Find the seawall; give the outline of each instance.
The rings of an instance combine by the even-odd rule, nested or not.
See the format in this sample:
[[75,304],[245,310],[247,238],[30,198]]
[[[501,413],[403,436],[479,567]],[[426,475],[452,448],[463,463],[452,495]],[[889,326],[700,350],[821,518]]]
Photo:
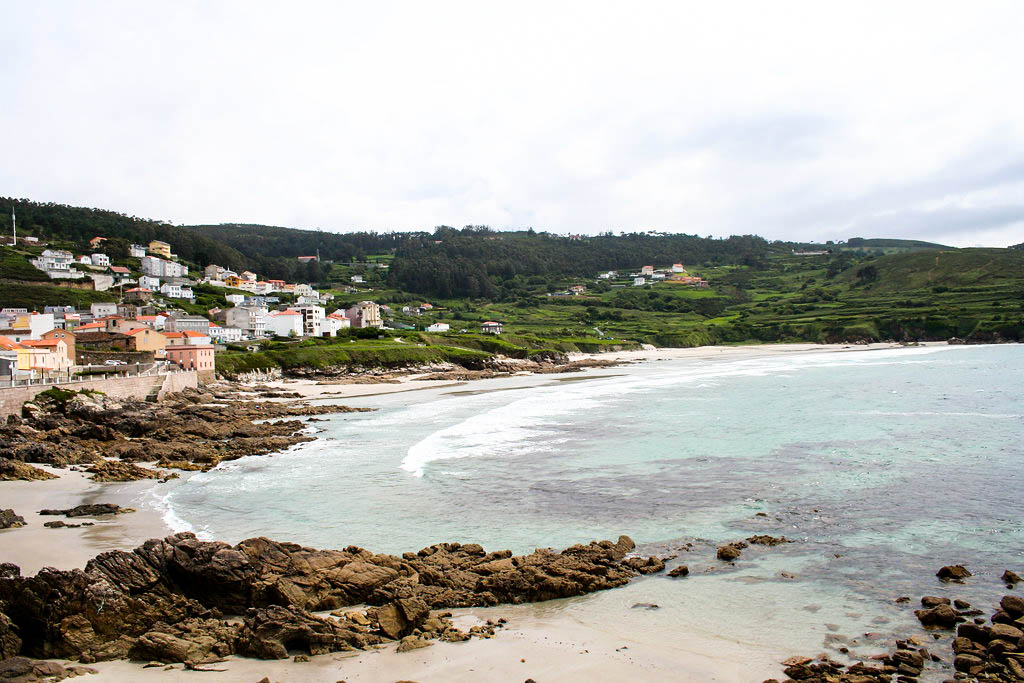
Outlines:
[[158,400],[171,393],[198,386],[198,375],[196,371],[182,371],[168,374],[114,378],[56,384],[23,386],[0,389],[0,419],[19,414],[24,403],[29,401],[39,393],[55,387],[64,390],[76,390],[88,389],[98,391],[115,398],[132,398],[144,400],[152,395]]

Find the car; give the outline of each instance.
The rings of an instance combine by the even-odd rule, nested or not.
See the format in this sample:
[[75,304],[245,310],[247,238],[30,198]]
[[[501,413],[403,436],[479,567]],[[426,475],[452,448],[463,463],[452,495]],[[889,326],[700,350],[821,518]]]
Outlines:
[[104,361],[104,365],[109,366],[114,366],[124,365],[128,364],[124,361],[114,359],[109,359]]

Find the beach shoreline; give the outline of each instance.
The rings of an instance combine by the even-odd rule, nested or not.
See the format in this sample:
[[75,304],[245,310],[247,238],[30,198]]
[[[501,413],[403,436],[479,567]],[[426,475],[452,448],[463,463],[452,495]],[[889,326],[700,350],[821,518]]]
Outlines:
[[[487,643],[475,639],[466,643],[442,643],[409,653],[394,653],[394,646],[360,654],[336,653],[314,657],[307,664],[284,660],[268,661],[234,657],[218,666],[228,671],[205,675],[219,681],[268,676],[273,680],[319,680],[382,681],[409,678],[421,681],[442,680],[508,680],[512,670],[518,678],[574,680],[620,680],[640,676],[651,679],[742,681],[769,677],[778,672],[777,662],[788,653],[761,651],[720,634],[716,636],[688,634],[677,643],[618,642],[622,637],[601,629],[600,624],[583,624],[566,615],[539,614],[528,605],[455,610],[456,617],[470,622],[508,617],[510,626]],[[23,528],[0,531],[0,560],[20,565],[23,575],[31,575],[48,566],[63,569],[83,568],[92,557],[107,550],[130,550],[150,538],[161,538],[173,532],[152,501],[139,502],[159,483],[147,480],[123,483],[100,483],[89,480],[83,471],[42,467],[60,478],[43,481],[0,482],[1,507],[12,508],[28,522]],[[573,359],[593,358],[628,363],[691,359],[744,360],[782,354],[867,351],[902,347],[898,344],[847,345],[783,344],[636,351],[573,355]],[[415,374],[380,383],[323,383],[309,379],[282,379],[258,384],[301,394],[301,398],[275,399],[300,401],[343,400],[388,393],[464,385],[465,381],[419,380]],[[137,509],[133,513],[67,520],[74,523],[90,520],[95,526],[51,529],[42,524],[55,518],[38,516],[39,509],[108,501]],[[151,675],[170,680],[194,674],[142,668],[140,663],[116,661],[95,664],[102,680],[147,680]]]

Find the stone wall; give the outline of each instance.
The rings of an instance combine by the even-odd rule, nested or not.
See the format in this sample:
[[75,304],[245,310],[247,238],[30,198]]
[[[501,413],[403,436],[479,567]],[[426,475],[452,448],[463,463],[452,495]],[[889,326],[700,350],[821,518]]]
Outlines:
[[102,392],[114,398],[132,398],[144,400],[153,393],[159,399],[171,393],[198,386],[197,372],[191,371],[161,375],[137,376],[74,382],[55,385],[38,385],[0,388],[0,419],[20,413],[22,405],[34,398],[36,394],[54,387],[66,390],[77,390],[88,389]]

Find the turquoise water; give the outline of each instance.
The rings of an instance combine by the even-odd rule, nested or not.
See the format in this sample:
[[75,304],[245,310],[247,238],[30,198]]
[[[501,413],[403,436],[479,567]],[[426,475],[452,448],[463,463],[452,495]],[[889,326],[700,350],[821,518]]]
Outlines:
[[[629,534],[648,552],[679,553],[695,574],[683,582],[652,576],[606,596],[544,607],[575,612],[645,597],[671,608],[644,616],[619,605],[632,628],[702,630],[770,648],[822,648],[825,633],[903,632],[915,626],[908,608],[893,605],[894,596],[949,592],[933,579],[938,566],[964,561],[978,576],[955,593],[987,608],[1001,589],[996,577],[1006,568],[1024,569],[1024,407],[1024,347],[1006,345],[773,355],[759,358],[663,361],[562,376],[520,377],[344,401],[379,409],[373,413],[341,414],[313,424],[320,438],[273,457],[246,458],[159,490],[169,520],[203,535],[232,542],[259,534],[320,547],[361,546],[394,554],[453,539],[521,552]],[[714,560],[714,545],[755,533],[783,534],[798,542],[773,549],[752,549],[731,569]],[[708,617],[728,605],[729,618]]]

